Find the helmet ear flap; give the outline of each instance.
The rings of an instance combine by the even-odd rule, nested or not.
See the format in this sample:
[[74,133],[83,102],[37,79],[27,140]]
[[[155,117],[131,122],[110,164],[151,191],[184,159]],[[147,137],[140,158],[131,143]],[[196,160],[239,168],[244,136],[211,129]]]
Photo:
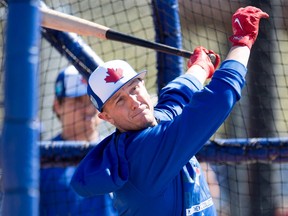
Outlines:
[[[87,93],[90,99],[90,100],[95,107],[99,112],[101,112],[103,104],[100,99],[92,90],[89,84],[87,88]],[[96,101],[98,100],[99,102]]]

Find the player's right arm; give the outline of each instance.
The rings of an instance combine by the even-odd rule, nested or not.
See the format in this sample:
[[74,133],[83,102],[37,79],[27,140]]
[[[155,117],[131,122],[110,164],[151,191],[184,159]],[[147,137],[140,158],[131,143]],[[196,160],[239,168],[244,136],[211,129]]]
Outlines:
[[[232,15],[232,25],[233,35],[228,38],[232,43],[232,47],[229,52],[225,60],[234,60],[239,62],[245,66],[247,66],[250,55],[250,50],[252,46],[255,42],[257,38],[259,30],[259,25],[261,18],[268,18],[269,15],[258,8],[252,6],[248,6],[244,8],[240,8]],[[189,69],[186,73],[189,73],[196,77],[203,85],[207,78],[211,78],[215,70],[218,66],[220,62],[220,57],[215,53],[211,50],[208,50],[202,47],[197,47],[194,51],[194,53],[188,61],[187,65]],[[212,54],[217,57],[213,65],[211,61],[207,54]]]
[[233,14],[232,19],[232,25],[233,35],[228,38],[232,43],[232,47],[225,60],[235,60],[241,63],[245,66],[247,66],[250,54],[250,50],[255,42],[257,38],[259,30],[259,25],[261,18],[267,18],[270,16],[264,12],[260,9],[252,6],[248,6],[244,8],[240,8]]

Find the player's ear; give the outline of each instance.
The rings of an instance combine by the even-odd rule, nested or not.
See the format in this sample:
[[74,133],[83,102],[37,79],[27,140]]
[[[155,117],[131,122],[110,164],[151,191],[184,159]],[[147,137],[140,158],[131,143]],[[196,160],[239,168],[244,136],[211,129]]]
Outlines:
[[60,100],[54,99],[53,104],[53,110],[57,117],[60,118],[61,109],[61,105],[59,101]]
[[99,118],[110,123],[114,125],[114,121],[112,117],[111,119],[111,117],[107,112],[103,111],[99,113],[98,116]]

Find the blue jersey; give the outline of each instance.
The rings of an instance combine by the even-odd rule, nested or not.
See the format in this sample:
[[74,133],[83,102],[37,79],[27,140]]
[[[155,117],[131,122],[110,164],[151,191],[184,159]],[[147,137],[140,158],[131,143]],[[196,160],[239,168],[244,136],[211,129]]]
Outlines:
[[211,81],[205,88],[192,76],[188,74],[178,77],[161,90],[158,102],[155,108],[155,116],[159,122],[156,126],[147,128],[140,131],[133,131],[121,133],[117,131],[106,138],[97,146],[89,152],[79,165],[72,178],[71,185],[78,193],[84,196],[114,192],[115,196],[115,205],[120,215],[157,216],[161,215],[170,216],[191,215],[195,216],[216,215],[215,207],[202,171],[195,155],[216,131],[230,113],[236,101],[240,99],[242,88],[245,82],[244,77],[247,69],[237,61],[230,60],[222,63],[220,68],[216,71]]
[[[86,216],[114,216],[118,215],[113,205],[112,200],[109,194],[100,195],[87,198],[84,198],[75,193],[70,186],[70,181],[73,174],[75,170],[75,166],[68,166],[66,167],[57,167],[41,168],[40,173],[40,216],[52,216],[59,215],[63,216],[67,215],[72,216],[77,216],[81,215]],[[51,141],[65,141],[60,134]]]

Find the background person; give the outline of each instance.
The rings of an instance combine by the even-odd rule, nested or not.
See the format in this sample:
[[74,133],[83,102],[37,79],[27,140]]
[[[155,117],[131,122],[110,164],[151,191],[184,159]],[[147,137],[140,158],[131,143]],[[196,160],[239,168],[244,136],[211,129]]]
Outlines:
[[[62,129],[60,133],[51,140],[54,141],[84,141],[97,143],[100,141],[100,137],[97,128],[101,120],[97,116],[98,112],[93,106],[87,94],[87,82],[81,74],[76,70],[74,66],[69,66],[60,72],[56,80],[55,87],[55,97],[53,105],[53,110],[61,123]],[[72,190],[70,186],[70,181],[75,169],[74,165],[63,168],[59,167],[41,168],[40,185],[40,216],[49,215],[53,216],[58,215],[76,215],[74,216],[87,215],[112,216],[117,215],[115,210],[112,206],[111,196],[108,193],[100,196],[96,196],[89,198],[85,198],[81,197]]]

